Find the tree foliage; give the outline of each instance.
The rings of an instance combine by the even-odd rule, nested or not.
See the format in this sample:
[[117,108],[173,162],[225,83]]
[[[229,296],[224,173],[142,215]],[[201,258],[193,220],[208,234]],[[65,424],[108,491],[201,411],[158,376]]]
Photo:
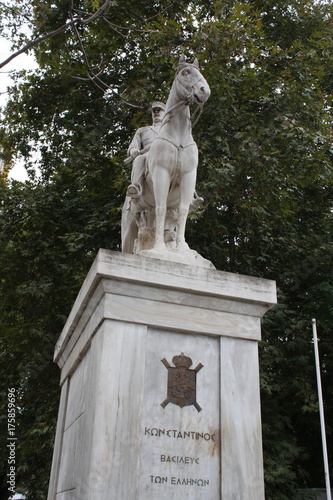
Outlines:
[[[4,112],[0,138],[6,163],[22,156],[30,177],[26,184],[1,181],[0,239],[0,332],[3,392],[10,386],[18,388],[19,482],[34,499],[45,498],[58,400],[58,374],[52,362],[53,346],[86,273],[99,247],[120,250],[120,211],[130,172],[123,162],[130,135],[149,119],[147,111],[150,101],[167,97],[179,53],[197,57],[213,92],[193,133],[200,149],[197,191],[205,198],[204,209],[190,217],[187,230],[189,245],[214,263],[218,269],[277,280],[280,303],[264,317],[260,354],[266,490],[266,500],[289,500],[296,497],[298,488],[323,486],[320,434],[310,318],[318,318],[328,438],[332,436],[333,394],[332,340],[333,296],[332,252],[332,156],[333,34],[331,5],[311,1],[221,0],[126,2],[113,1],[90,22],[73,24],[58,35],[45,38],[33,47],[40,69],[21,76],[10,90],[10,99]],[[88,19],[105,4],[98,1],[20,1],[3,21],[19,49],[28,39],[19,32],[23,18],[29,20],[34,41],[77,18]]]

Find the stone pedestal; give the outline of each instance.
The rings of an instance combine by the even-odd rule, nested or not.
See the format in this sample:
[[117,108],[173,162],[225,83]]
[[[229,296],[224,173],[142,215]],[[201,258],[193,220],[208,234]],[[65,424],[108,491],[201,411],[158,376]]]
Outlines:
[[264,500],[257,343],[260,339],[260,318],[276,301],[275,282],[138,256],[101,250],[88,274],[56,347],[55,360],[61,369],[62,391],[48,500],[155,500],[159,499]]

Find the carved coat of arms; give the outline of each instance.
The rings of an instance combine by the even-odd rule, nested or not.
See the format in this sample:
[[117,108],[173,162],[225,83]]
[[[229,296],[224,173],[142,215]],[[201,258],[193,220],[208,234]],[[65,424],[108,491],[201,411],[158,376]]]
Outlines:
[[160,404],[164,409],[168,403],[172,403],[181,407],[194,405],[198,412],[202,409],[196,401],[196,374],[203,366],[200,362],[195,369],[189,369],[192,364],[192,359],[181,353],[182,355],[174,356],[172,360],[175,366],[173,368],[164,357],[161,361],[168,370],[168,383],[167,398]]

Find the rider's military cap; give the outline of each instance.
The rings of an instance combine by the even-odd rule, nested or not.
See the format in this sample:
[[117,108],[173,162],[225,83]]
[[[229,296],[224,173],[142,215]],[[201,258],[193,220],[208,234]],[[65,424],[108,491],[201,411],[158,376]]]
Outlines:
[[156,101],[154,102],[153,102],[151,107],[152,109],[157,108],[162,108],[160,109],[165,110],[166,107],[164,103],[162,102]]

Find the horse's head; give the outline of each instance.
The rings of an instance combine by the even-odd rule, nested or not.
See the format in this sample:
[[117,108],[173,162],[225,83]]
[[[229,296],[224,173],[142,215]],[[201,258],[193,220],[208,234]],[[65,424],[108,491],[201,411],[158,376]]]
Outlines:
[[179,64],[176,73],[176,80],[179,96],[190,103],[196,102],[202,104],[207,101],[210,95],[210,89],[207,82],[200,72],[197,59],[195,59],[193,63],[187,63],[184,55],[180,55]]

